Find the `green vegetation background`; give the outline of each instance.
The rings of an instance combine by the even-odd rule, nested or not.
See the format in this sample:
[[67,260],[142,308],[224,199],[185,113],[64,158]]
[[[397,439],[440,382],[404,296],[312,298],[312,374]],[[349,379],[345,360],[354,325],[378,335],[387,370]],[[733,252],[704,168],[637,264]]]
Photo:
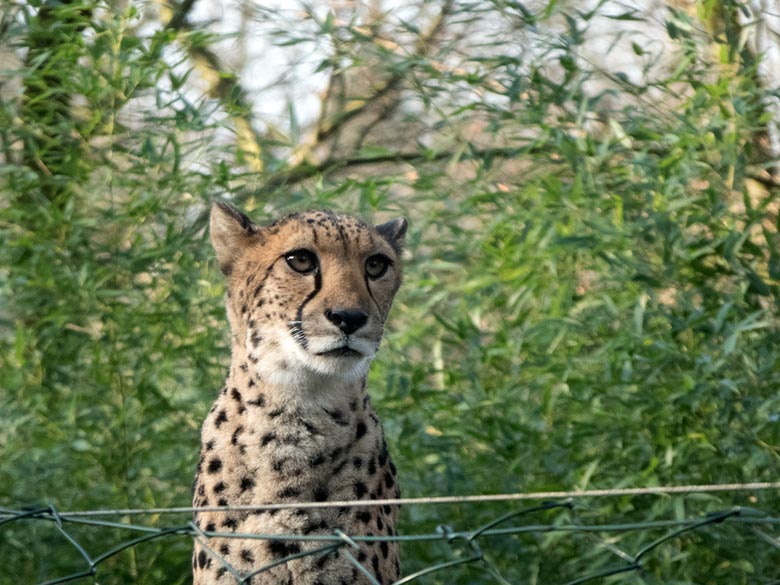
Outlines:
[[[753,60],[738,44],[732,3],[701,3],[714,28],[706,41],[720,62],[707,61],[687,15],[670,9],[666,30],[685,64],[649,89],[618,80],[610,96],[583,93],[587,76],[572,59],[589,16],[572,11],[554,49],[563,76],[498,54],[469,73],[449,72],[409,58],[384,61],[409,82],[430,116],[455,133],[461,118],[480,118],[494,149],[459,138],[451,152],[419,146],[400,163],[362,173],[354,160],[317,168],[285,160],[285,142],[264,143],[262,174],[247,171],[246,156],[224,140],[231,121],[218,113],[226,102],[194,94],[171,46],[209,44],[208,35],[167,29],[143,35],[133,7],[86,11],[86,3],[64,2],[38,12],[12,2],[0,20],[3,44],[26,50],[24,67],[3,73],[13,90],[0,94],[0,503],[9,508],[52,504],[61,510],[187,506],[197,453],[198,429],[229,363],[222,283],[208,243],[205,213],[212,198],[233,198],[261,222],[287,210],[328,206],[376,219],[404,213],[410,220],[406,278],[391,317],[386,343],[371,372],[370,388],[383,418],[405,496],[416,496],[777,480],[780,454],[778,188],[764,181],[759,140],[767,119]],[[644,571],[599,582],[728,584],[776,582],[780,560],[777,529],[724,526],[674,539],[647,558]],[[633,552],[663,532],[648,530],[600,537],[553,533],[490,540],[484,551],[510,583],[558,584],[618,563],[604,543]],[[687,518],[739,504],[778,514],[776,493],[592,499],[573,510],[538,513],[531,523],[644,521]],[[34,583],[83,569],[84,561],[51,525],[19,521],[0,526],[0,584]],[[131,549],[99,566],[97,583],[187,583],[190,539],[173,538]],[[519,505],[406,507],[400,533],[473,528]],[[405,574],[456,554],[443,545],[404,545]],[[426,583],[494,583],[497,577],[478,566],[431,575]],[[128,535],[84,526],[73,533],[95,555]],[[496,1],[490,10],[542,26],[554,8],[535,16]],[[500,80],[503,99],[485,99],[475,89],[488,78]],[[616,95],[627,99],[602,122],[601,100]],[[359,153],[366,159],[395,160],[391,147]],[[187,519],[157,516],[142,519],[159,527]],[[674,100],[678,105],[664,110],[652,103]]]

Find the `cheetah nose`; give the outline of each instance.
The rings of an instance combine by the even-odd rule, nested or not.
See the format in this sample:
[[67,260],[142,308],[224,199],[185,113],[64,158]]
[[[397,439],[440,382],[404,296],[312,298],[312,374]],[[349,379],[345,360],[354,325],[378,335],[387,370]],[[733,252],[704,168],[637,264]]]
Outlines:
[[325,316],[345,334],[350,335],[365,325],[368,319],[368,315],[364,311],[349,309],[336,309],[338,310],[325,309]]

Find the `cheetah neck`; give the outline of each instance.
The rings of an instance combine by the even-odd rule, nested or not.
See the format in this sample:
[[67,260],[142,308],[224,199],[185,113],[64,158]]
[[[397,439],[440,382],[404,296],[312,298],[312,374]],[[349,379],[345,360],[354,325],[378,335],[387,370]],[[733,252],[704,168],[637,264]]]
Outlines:
[[245,348],[237,345],[233,349],[230,369],[225,384],[227,389],[236,388],[247,395],[247,400],[268,401],[298,409],[306,410],[328,408],[347,408],[356,401],[362,401],[365,395],[367,376],[344,378],[337,375],[325,375],[303,368],[294,369],[281,365],[260,372],[256,371]]

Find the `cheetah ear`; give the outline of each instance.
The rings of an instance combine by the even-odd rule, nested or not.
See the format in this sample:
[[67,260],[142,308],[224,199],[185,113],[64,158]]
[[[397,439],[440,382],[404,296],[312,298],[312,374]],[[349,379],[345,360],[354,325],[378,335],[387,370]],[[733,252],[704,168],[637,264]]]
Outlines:
[[215,201],[212,205],[210,219],[210,237],[221,271],[227,276],[231,273],[234,262],[241,254],[245,247],[252,242],[259,229],[246,215],[225,202]]
[[376,226],[375,228],[380,235],[392,246],[396,253],[400,254],[403,246],[404,240],[408,225],[406,218],[398,218]]

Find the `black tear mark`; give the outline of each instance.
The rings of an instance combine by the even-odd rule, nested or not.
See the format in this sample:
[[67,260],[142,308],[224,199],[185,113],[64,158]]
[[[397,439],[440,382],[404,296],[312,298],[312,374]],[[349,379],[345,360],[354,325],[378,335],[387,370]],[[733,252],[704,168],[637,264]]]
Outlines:
[[290,326],[290,331],[293,339],[301,345],[304,349],[308,349],[308,341],[301,326],[303,315],[303,311],[305,307],[320,291],[322,284],[322,275],[321,270],[316,270],[314,273],[314,290],[307,296],[299,307],[296,313],[296,319],[293,325]]

